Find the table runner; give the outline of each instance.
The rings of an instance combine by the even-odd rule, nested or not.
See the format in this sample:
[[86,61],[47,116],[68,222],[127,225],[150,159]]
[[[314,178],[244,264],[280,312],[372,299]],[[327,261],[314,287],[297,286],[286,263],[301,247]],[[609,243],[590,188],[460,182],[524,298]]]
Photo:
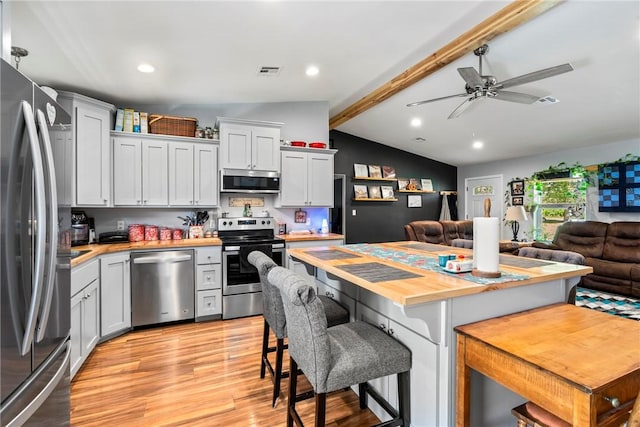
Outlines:
[[[495,278],[486,278],[473,276],[471,273],[452,273],[446,272],[443,268],[438,265],[437,258],[419,254],[405,252],[405,250],[388,248],[375,244],[349,244],[341,247],[349,250],[386,260],[395,262],[413,267],[427,270],[446,275],[454,275],[458,278],[478,284],[488,285],[528,279],[530,276],[526,275],[509,273],[503,271],[501,277]],[[409,245],[404,245],[409,247],[406,249],[412,249]]]

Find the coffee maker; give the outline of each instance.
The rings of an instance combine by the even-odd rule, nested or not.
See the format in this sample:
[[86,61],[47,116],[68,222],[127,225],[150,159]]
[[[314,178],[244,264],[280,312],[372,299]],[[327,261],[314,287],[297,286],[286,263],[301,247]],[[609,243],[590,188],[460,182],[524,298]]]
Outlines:
[[89,243],[89,220],[84,211],[72,211],[71,216],[71,246],[85,245]]

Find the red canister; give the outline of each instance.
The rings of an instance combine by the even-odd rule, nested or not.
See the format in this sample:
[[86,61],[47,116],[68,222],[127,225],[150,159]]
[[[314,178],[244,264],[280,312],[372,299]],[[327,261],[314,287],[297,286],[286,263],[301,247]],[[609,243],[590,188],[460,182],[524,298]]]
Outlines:
[[144,229],[145,229],[144,225],[138,224],[133,224],[128,226],[128,237],[130,242],[136,242],[143,241],[144,239]]
[[173,232],[173,240],[182,240],[183,238],[183,233],[182,229],[174,229]]
[[144,230],[144,240],[147,241],[154,241],[158,240],[158,227],[154,225],[145,225]]
[[169,228],[164,227],[160,228],[160,240],[164,240],[163,241],[172,239],[172,230]]

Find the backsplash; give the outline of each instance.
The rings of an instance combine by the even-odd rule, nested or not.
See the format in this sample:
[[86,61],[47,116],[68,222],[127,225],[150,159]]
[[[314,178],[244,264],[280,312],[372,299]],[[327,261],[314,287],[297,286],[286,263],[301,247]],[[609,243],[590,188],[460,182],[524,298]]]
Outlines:
[[[229,207],[229,197],[240,197],[241,195],[235,194],[233,195],[221,195],[220,207],[214,208],[189,209],[185,208],[74,208],[74,210],[83,210],[89,217],[94,218],[96,232],[96,236],[103,232],[117,230],[117,221],[124,221],[125,231],[130,224],[150,224],[172,228],[186,228],[178,217],[194,216],[196,210],[205,210],[209,212],[210,219],[203,229],[207,231],[211,227],[216,228],[216,219],[224,212],[228,212],[229,217],[242,217],[244,207]],[[329,212],[328,208],[302,208],[307,214],[307,223],[295,223],[295,208],[274,208],[275,196],[267,195],[259,195],[264,198],[264,207],[252,207],[253,217],[259,217],[264,209],[279,223],[286,223],[288,232],[295,230],[311,230],[316,234],[321,227],[323,219],[328,219]],[[256,197],[251,194],[244,197]]]

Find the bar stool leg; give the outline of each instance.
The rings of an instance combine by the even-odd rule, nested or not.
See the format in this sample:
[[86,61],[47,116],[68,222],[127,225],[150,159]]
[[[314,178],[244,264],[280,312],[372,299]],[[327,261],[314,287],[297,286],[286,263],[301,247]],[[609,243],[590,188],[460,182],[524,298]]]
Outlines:
[[401,418],[403,426],[411,426],[410,418],[411,420],[410,389],[410,380],[409,371],[397,373],[398,381],[398,398],[399,404],[398,413]]
[[326,407],[326,393],[316,393],[315,396],[315,427],[325,427]]
[[366,409],[367,407],[367,383],[361,383],[358,385],[359,395],[359,403],[360,409]]
[[284,339],[278,337],[276,347],[276,361],[274,380],[274,385],[272,401],[272,407],[275,408],[277,399],[279,398],[281,385],[282,373],[283,357],[284,343]]
[[265,318],[264,322],[263,335],[262,351],[261,358],[261,364],[260,377],[262,380],[265,376],[266,364],[266,359],[268,351],[269,331],[270,330],[269,325]]
[[297,417],[295,410],[295,406],[297,391],[297,386],[298,368],[297,364],[294,359],[290,357],[289,380],[289,386],[287,416],[287,427],[293,427],[294,423],[294,413]]

